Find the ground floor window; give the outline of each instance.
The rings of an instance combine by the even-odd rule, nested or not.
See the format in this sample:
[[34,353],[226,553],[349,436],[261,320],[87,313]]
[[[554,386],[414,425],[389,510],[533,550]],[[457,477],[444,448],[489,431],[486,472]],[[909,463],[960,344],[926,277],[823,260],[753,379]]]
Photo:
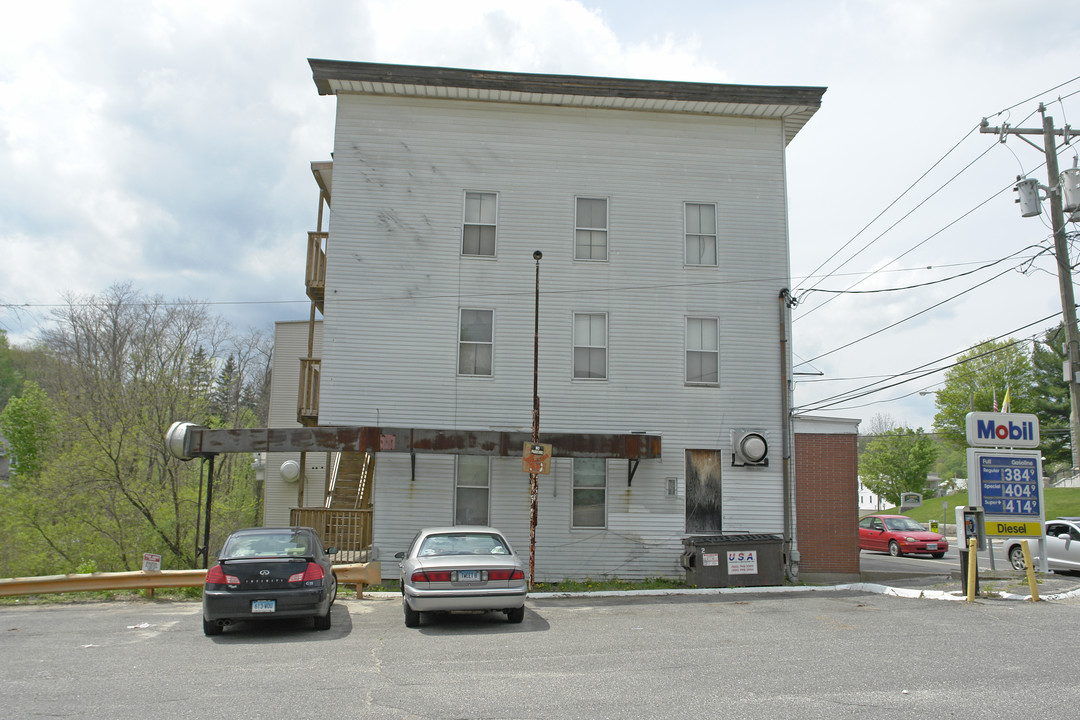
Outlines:
[[606,528],[606,460],[590,458],[575,458],[573,474],[572,511],[572,528]]
[[462,455],[457,456],[455,486],[455,525],[489,525],[490,458],[483,456],[474,456]]

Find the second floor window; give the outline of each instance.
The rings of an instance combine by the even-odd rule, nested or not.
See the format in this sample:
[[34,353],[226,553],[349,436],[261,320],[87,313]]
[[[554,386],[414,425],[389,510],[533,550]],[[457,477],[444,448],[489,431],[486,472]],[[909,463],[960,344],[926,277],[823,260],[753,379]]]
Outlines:
[[573,378],[606,378],[606,347],[607,341],[606,314],[587,314],[574,314],[573,343]]
[[588,198],[580,197],[576,199],[575,224],[575,260],[607,260],[608,252],[608,218],[607,199],[601,198]]
[[718,320],[714,318],[697,318],[691,317],[686,320],[686,382],[694,384],[717,384],[719,380]]
[[716,205],[711,203],[685,203],[685,264],[693,266],[717,266],[717,248]]
[[493,310],[475,309],[462,309],[460,312],[458,373],[462,375],[473,375],[490,376],[492,372],[493,338]]
[[497,214],[497,193],[465,192],[465,202],[462,241],[462,255],[495,257]]

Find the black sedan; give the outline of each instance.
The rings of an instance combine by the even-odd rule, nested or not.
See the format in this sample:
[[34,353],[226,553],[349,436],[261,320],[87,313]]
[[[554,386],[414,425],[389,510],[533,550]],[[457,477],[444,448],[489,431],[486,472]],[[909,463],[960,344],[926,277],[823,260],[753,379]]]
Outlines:
[[331,608],[337,593],[337,580],[332,568],[330,557],[337,549],[325,549],[318,534],[312,529],[304,527],[252,528],[235,531],[228,537],[215,565],[208,570],[204,587],[202,607],[204,633],[209,636],[220,634],[226,625],[236,621],[288,617],[312,617],[316,631],[331,628]]

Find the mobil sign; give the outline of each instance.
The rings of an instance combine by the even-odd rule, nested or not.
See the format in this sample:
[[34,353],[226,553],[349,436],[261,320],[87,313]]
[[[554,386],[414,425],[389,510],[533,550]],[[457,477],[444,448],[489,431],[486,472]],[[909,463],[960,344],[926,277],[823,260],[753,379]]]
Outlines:
[[1034,414],[979,412],[971,412],[966,415],[966,439],[970,446],[993,447],[1035,448],[1040,444],[1038,417]]

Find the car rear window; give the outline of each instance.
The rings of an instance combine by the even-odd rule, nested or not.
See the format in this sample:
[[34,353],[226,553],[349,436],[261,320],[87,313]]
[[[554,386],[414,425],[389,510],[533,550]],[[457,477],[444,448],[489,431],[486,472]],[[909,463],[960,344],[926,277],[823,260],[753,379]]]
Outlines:
[[423,541],[417,555],[421,557],[426,557],[450,555],[490,555],[509,554],[509,550],[502,538],[488,533],[454,533],[427,536]]
[[305,556],[314,552],[314,544],[311,537],[306,533],[281,532],[283,533],[265,533],[236,535],[230,539],[223,551],[223,556],[232,558],[245,557],[262,557]]

